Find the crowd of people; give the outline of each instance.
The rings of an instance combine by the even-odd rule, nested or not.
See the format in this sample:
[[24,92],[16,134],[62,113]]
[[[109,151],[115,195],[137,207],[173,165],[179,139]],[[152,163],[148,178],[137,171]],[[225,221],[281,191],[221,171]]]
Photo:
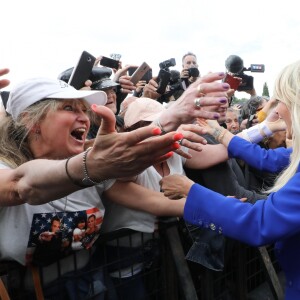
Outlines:
[[[299,267],[296,261],[299,239],[297,211],[298,186],[297,182],[299,159],[298,159],[300,62],[296,62],[284,68],[278,77],[272,97],[259,96],[252,90],[250,99],[241,107],[230,106],[235,90],[223,81],[226,73],[218,72],[204,75],[199,72],[196,54],[189,52],[182,57],[182,70],[169,79],[169,83],[161,95],[157,91],[162,82],[155,76],[148,81],[142,80],[134,85],[127,70],[134,65],[119,66],[118,70],[100,66],[101,59],[97,59],[84,88],[77,90],[68,84],[73,68],[61,72],[57,78],[29,78],[11,88],[7,79],[0,79],[0,89],[9,89],[9,97],[4,101],[0,119],[1,142],[0,153],[1,192],[0,197],[0,261],[13,260],[24,266],[37,265],[46,269],[44,295],[58,299],[76,299],[71,287],[66,285],[66,295],[57,295],[53,287],[58,276],[75,276],[70,254],[77,251],[77,267],[83,271],[91,261],[90,250],[99,267],[89,278],[82,281],[79,296],[83,299],[90,296],[90,286],[101,277],[102,285],[97,291],[99,299],[104,299],[106,291],[101,255],[96,242],[104,234],[125,228],[134,230],[132,255],[142,246],[137,233],[145,233],[145,241],[150,240],[156,229],[159,216],[176,216],[189,227],[193,227],[194,236],[207,236],[202,245],[210,246],[208,238],[218,239],[223,246],[218,250],[224,252],[224,243],[232,243],[237,240],[256,246],[275,243],[279,260],[287,278],[286,299],[296,299],[299,295]],[[117,272],[110,270],[112,282],[115,276],[126,283],[109,299],[118,299],[118,293],[129,299],[146,299],[147,291],[140,277],[134,278],[145,266],[137,258]],[[192,247],[186,257],[212,270],[222,270],[224,264],[222,252],[217,263],[198,247]],[[118,245],[118,253],[128,253],[128,244],[122,243]],[[116,245],[110,243],[107,248],[113,259],[116,252]],[[0,76],[8,75],[9,69],[0,69]],[[128,277],[133,277],[127,289],[126,284]],[[60,261],[60,271],[56,267],[56,261]],[[30,282],[30,273],[25,282]]]

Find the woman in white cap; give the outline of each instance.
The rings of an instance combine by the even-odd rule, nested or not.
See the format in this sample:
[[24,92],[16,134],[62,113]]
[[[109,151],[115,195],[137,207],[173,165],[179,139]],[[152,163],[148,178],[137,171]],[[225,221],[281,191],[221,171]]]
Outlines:
[[[51,263],[67,255],[71,247],[71,232],[75,215],[81,214],[87,217],[93,213],[100,228],[104,213],[97,189],[111,197],[118,194],[111,186],[122,188],[124,193],[129,188],[133,197],[144,193],[144,187],[132,188],[133,183],[116,183],[112,180],[106,182],[105,179],[136,174],[152,164],[164,160],[172,155],[171,151],[180,147],[176,141],[180,139],[181,135],[170,133],[155,139],[143,140],[161,132],[159,128],[152,126],[129,133],[116,134],[115,129],[114,116],[109,110],[99,106],[105,104],[106,98],[104,92],[86,91],[78,91],[62,81],[43,78],[36,78],[21,83],[11,90],[6,109],[8,114],[1,122],[1,144],[0,149],[1,173],[0,216],[0,259],[13,259],[24,265],[34,260],[49,265],[44,280],[48,283],[57,277],[57,272]],[[89,116],[90,107],[87,103],[92,104],[92,110],[103,116],[103,121],[93,146],[82,153],[90,123]],[[55,233],[49,233],[47,239],[39,239],[39,233],[49,227],[50,215],[58,217],[61,228]],[[170,205],[152,205],[156,200],[157,195],[151,191],[148,194],[148,210],[153,213],[170,210]],[[52,252],[47,262],[47,255],[35,249],[41,244],[39,248],[47,251],[46,241],[56,240],[56,245],[61,241],[62,251]],[[61,265],[61,275],[72,270],[67,256]],[[83,266],[88,258],[88,254],[81,253],[77,268]],[[179,117],[175,118],[167,126],[170,131],[182,118],[181,112]],[[224,85],[212,83],[212,89],[224,89]],[[207,82],[213,82],[222,75],[208,77]],[[194,98],[189,94],[192,106],[200,112],[200,108],[194,107]],[[195,85],[193,92],[193,97],[199,93]],[[218,96],[212,102],[219,103]],[[139,208],[140,202],[133,206]],[[176,214],[183,208],[178,207]],[[202,116],[211,116],[204,112]],[[203,105],[210,102],[204,100]]]
[[[109,135],[99,135],[92,149],[83,152],[86,138],[90,123],[90,104],[95,109],[106,103],[106,93],[84,90],[78,91],[71,87],[63,81],[44,78],[34,78],[21,83],[11,90],[6,109],[8,115],[1,120],[0,165],[2,180],[6,180],[1,188],[3,192],[0,197],[1,208],[0,213],[0,260],[14,260],[23,265],[28,265],[33,261],[47,266],[44,279],[47,284],[58,276],[56,267],[53,263],[61,259],[61,274],[71,271],[73,266],[68,255],[71,249],[72,231],[75,227],[74,221],[78,215],[88,218],[92,215],[99,230],[105,213],[99,194],[113,185],[114,180],[98,182],[95,181],[115,177],[119,174],[108,170],[118,164],[118,173],[124,168],[118,162],[119,158],[114,156],[123,156],[122,160],[132,160],[133,155],[131,148],[125,149],[123,145],[126,134],[121,135],[121,141],[116,135],[113,143],[105,137]],[[174,134],[169,134],[172,141],[166,142],[162,152],[158,151],[156,156],[161,156],[164,152],[174,149]],[[141,133],[141,138],[133,135],[127,135],[128,141],[134,148],[135,140],[139,142],[142,138],[151,136],[147,132]],[[82,267],[87,261],[89,254],[85,251],[81,251],[78,255],[78,268]],[[138,171],[136,167],[127,162],[127,168],[123,170],[124,174]],[[50,221],[54,216],[57,220],[58,228],[54,231],[50,230]],[[89,240],[89,247],[94,243],[97,237]],[[124,157],[119,151],[123,149],[128,152]],[[147,148],[147,141],[143,146]],[[105,126],[111,126],[105,122]],[[95,184],[99,190],[98,194]],[[99,170],[94,170],[96,166]],[[140,152],[139,148],[135,149]]]

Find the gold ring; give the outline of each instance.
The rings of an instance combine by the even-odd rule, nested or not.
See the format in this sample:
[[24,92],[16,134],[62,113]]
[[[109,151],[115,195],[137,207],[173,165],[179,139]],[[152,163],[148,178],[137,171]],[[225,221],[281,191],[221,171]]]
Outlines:
[[201,106],[200,99],[202,98],[196,98],[194,101],[195,106],[197,109],[201,108]]

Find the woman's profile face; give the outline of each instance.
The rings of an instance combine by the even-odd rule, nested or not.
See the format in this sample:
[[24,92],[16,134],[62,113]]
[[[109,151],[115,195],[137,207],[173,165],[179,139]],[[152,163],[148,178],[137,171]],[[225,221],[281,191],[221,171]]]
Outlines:
[[45,117],[41,122],[39,128],[40,133],[37,135],[34,152],[35,158],[41,157],[46,158],[59,159],[69,157],[77,154],[83,151],[86,138],[90,125],[90,121],[88,116],[86,103],[82,100],[70,99],[72,100],[61,100],[56,111],[49,110]]
[[279,117],[285,121],[287,127],[286,132],[286,137],[289,139],[293,138],[292,137],[292,126],[291,115],[286,105],[280,101],[276,107],[276,112],[278,113]]

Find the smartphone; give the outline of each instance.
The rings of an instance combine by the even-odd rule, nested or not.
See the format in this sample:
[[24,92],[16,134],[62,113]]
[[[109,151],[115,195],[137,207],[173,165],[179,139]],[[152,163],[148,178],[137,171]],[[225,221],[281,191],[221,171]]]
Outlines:
[[138,81],[140,81],[142,78],[150,68],[150,66],[145,62],[143,62],[134,72],[131,77],[130,81],[135,85],[136,85]]
[[227,73],[224,79],[224,83],[225,82],[229,84],[231,89],[237,90],[241,82],[240,80]]
[[153,76],[152,75],[152,69],[150,68],[141,79],[142,80],[146,81],[147,84],[150,80],[151,80]]
[[[152,69],[150,68],[140,80],[145,81],[146,81],[147,84],[150,80],[151,78],[152,80]],[[127,70],[129,76],[132,76],[133,74],[137,69],[137,67],[132,67],[128,68],[128,72]]]
[[86,51],[83,51],[76,66],[75,66],[69,79],[68,84],[72,86],[77,89],[81,89],[85,85],[85,81],[89,78],[90,75],[96,59],[95,57]]
[[116,60],[108,57],[102,56],[102,57],[99,63],[100,65],[111,68],[116,69],[118,70],[119,68],[119,60]]
[[171,77],[171,73],[163,69],[160,69],[157,79],[158,87],[156,92],[162,95],[163,93],[164,95],[167,86],[169,82]]

